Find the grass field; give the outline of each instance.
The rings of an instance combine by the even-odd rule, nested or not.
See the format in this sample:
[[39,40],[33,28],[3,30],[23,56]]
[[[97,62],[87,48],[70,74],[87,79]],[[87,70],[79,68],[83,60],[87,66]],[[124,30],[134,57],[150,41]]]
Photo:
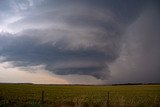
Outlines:
[[[113,107],[160,107],[160,85],[134,85],[106,86],[61,86],[45,85],[23,84],[0,84],[0,107],[8,107],[12,106],[17,107],[42,107],[40,106],[49,107],[108,107],[106,106]],[[42,100],[42,89],[44,92],[44,100]],[[108,94],[109,91],[109,96]]]

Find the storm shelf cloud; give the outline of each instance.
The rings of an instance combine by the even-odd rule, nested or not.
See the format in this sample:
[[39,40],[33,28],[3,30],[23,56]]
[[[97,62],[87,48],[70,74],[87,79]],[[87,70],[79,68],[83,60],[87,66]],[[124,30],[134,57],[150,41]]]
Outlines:
[[[109,0],[94,1],[87,0],[75,1],[71,0],[67,1],[63,0],[9,0],[0,0],[0,63],[3,64],[7,62],[11,63],[13,69],[16,68],[22,68],[29,69],[26,71],[35,70],[30,68],[39,66],[43,66],[41,69],[51,73],[58,78],[64,79],[70,83],[75,83],[74,80],[78,83],[84,83],[83,80],[86,75],[90,80],[85,83],[88,84],[91,79],[93,84],[94,82],[101,81],[101,83],[116,83],[139,82],[160,82],[158,76],[160,73],[160,50],[160,34],[159,29],[160,25],[159,21],[160,17],[159,12],[159,4],[158,0],[153,1],[145,0],[119,0],[115,1]],[[0,82],[4,79],[0,77]],[[75,77],[79,77],[77,81]],[[131,74],[133,77],[130,78]],[[2,66],[0,66],[1,71]]]

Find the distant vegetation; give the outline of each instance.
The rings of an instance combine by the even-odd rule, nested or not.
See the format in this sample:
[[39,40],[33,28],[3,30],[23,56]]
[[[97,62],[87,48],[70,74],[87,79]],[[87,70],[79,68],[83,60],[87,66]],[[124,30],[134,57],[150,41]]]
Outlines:
[[[49,85],[45,85],[25,84],[0,84],[0,107],[13,107],[11,106],[18,107],[16,106],[25,107],[60,107],[108,107],[106,106],[113,107],[160,107],[160,85],[129,85],[131,84],[126,85],[106,86],[100,85],[102,86],[87,86],[73,85],[69,86],[65,85],[64,86],[58,85],[60,86]],[[42,91],[44,91],[44,93],[42,96]]]

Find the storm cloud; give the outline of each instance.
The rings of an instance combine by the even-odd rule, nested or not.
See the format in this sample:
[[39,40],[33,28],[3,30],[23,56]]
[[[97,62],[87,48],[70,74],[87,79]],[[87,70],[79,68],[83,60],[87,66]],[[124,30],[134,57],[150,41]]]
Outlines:
[[[106,75],[106,71],[108,71],[108,67],[107,65],[115,60],[118,56],[119,42],[117,42],[121,35],[113,35],[116,37],[109,37],[112,36],[108,34],[107,36],[100,34],[102,32],[99,32],[99,35],[89,35],[82,37],[77,37],[82,35],[80,34],[78,35],[76,31],[74,34],[74,30],[72,33],[66,33],[67,31],[60,30],[55,30],[55,35],[54,34],[50,35],[45,39],[43,33],[40,36],[39,30],[34,30],[30,31],[25,32],[27,35],[17,35],[7,34],[7,36],[3,36],[3,35],[0,36],[1,44],[1,53],[0,51],[1,56],[5,57],[7,59],[4,61],[14,61],[13,65],[18,66],[25,66],[43,64],[46,66],[46,69],[57,74],[62,75],[72,74],[91,75],[96,77],[97,78],[106,78],[107,74]],[[47,31],[42,31],[47,33],[51,30]],[[36,33],[34,35],[34,32],[38,32],[38,36]],[[56,38],[57,36],[61,36],[61,38]],[[109,38],[110,43],[106,42],[106,40],[107,42]],[[74,40],[79,42],[75,43],[74,44]],[[103,33],[107,33],[109,31],[107,31]],[[87,37],[87,36],[91,36],[92,37]],[[32,35],[28,35],[29,34],[33,34]],[[57,32],[58,35],[56,35]],[[96,39],[98,40],[93,40]]]
[[[136,73],[132,69],[133,66],[127,64],[133,62],[139,65],[134,65],[139,75],[145,74],[145,69],[140,68],[145,68],[146,62],[145,58],[150,57],[150,68],[155,68],[153,71],[153,75],[158,73],[159,69],[159,36],[160,32],[157,32],[160,24],[156,23],[159,17],[158,12],[158,1],[146,1],[142,0],[138,1],[126,0],[122,2],[121,0],[114,1],[110,0],[104,0],[100,1],[94,0],[93,1],[87,0],[75,1],[71,0],[66,2],[65,0],[57,1],[59,0],[38,0],[40,1],[32,0],[21,0],[23,1],[15,0],[6,2],[2,0],[0,5],[0,9],[7,11],[5,12],[1,11],[0,17],[1,21],[0,30],[1,31],[0,36],[0,56],[4,58],[2,62],[12,62],[13,66],[18,67],[25,67],[43,65],[45,69],[57,75],[85,75],[92,76],[98,79],[107,80],[112,82],[119,81],[119,76],[123,71]],[[121,64],[125,64],[130,69],[126,70]],[[122,59],[128,60],[124,63]],[[129,78],[127,79],[121,82],[126,82]],[[146,26],[154,26],[152,27],[144,27]],[[146,35],[145,31],[149,31]],[[145,83],[148,79],[144,79]],[[125,54],[129,52],[131,54]],[[135,81],[135,78],[131,79]],[[142,55],[137,57],[137,55]]]
[[139,16],[139,18],[132,23],[128,28],[124,36],[125,40],[123,44],[120,56],[115,62],[114,64],[110,66],[111,70],[113,71],[112,74],[115,78],[111,80],[111,81],[115,83],[119,82],[120,83],[124,83],[125,81],[132,82],[158,82],[160,81],[159,77],[160,73],[160,47],[160,33],[159,29],[160,25],[159,21],[160,15],[158,14],[159,12],[157,7],[151,7],[147,9]]

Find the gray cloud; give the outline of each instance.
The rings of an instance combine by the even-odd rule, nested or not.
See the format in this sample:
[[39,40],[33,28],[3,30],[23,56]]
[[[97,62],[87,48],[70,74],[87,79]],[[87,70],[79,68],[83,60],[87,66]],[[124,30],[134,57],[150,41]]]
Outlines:
[[[109,77],[114,71],[109,71],[115,69],[124,70],[117,67],[120,65],[116,65],[119,55],[122,59],[122,52],[127,49],[132,49],[128,51],[132,53],[134,57],[137,53],[134,54],[133,50],[136,43],[133,37],[129,35],[124,35],[124,32],[129,29],[128,26],[130,27],[133,22],[142,14],[142,11],[148,2],[141,1],[137,1],[127,0],[124,3],[119,0],[116,2],[112,0],[97,2],[97,0],[93,0],[91,4],[89,0],[84,0],[76,2],[72,0],[64,4],[64,0],[60,1],[55,0],[41,1],[37,2],[37,0],[28,0],[19,2],[16,0],[11,2],[11,8],[7,7],[6,13],[16,13],[15,17],[20,16],[20,18],[16,20],[7,23],[7,28],[11,30],[16,32],[15,34],[3,33],[0,34],[0,56],[5,57],[4,61],[12,61],[14,66],[25,66],[44,65],[47,70],[56,74],[61,75],[87,75],[95,77],[98,79],[108,79]],[[141,61],[150,55],[159,57],[159,51],[157,51],[159,43],[159,36],[154,36],[153,38],[149,36],[143,36],[145,37],[138,36],[140,31],[136,30],[135,39],[140,39],[137,43],[141,43],[135,51],[137,52],[141,51],[148,54],[148,56],[142,56],[138,59],[132,58],[139,61],[141,58]],[[155,31],[148,27],[147,31]],[[154,39],[154,40],[148,43],[149,39]],[[152,51],[148,52],[148,46]],[[127,45],[129,47],[123,47],[123,45]],[[150,60],[156,59],[154,58],[152,56]],[[4,18],[1,18],[4,20],[1,22],[5,23]],[[159,28],[159,23],[158,26],[153,28]],[[152,55],[152,52],[156,54],[157,55]],[[137,63],[143,65],[145,63]],[[148,22],[153,23],[152,20]],[[158,42],[154,42],[155,39]],[[139,68],[137,64],[137,70]],[[152,64],[155,65],[154,61]],[[157,35],[160,33],[158,31]],[[156,71],[158,71],[158,67]]]
[[[86,7],[85,9],[85,14],[81,13],[84,11],[80,6],[77,11],[73,12],[66,9],[67,14],[63,12],[59,14],[55,17],[63,16],[59,23],[64,23],[63,26],[65,26],[60,28],[51,27],[50,29],[38,30],[40,29],[34,30],[26,30],[17,34],[8,36],[1,36],[2,43],[1,48],[1,55],[6,57],[6,61],[14,61],[14,66],[23,66],[43,64],[46,66],[46,69],[57,74],[61,75],[76,74],[85,75],[89,75],[93,76],[97,78],[103,79],[107,78],[109,73],[108,64],[112,63],[118,56],[119,50],[121,46],[121,41],[122,31],[120,28],[120,24],[116,23],[116,22],[111,12],[108,12],[108,10],[92,10]],[[26,19],[15,22],[15,25],[20,24],[24,25],[26,22],[37,25],[35,23],[29,22],[30,18],[26,18]],[[93,12],[100,15],[98,16],[94,16]],[[40,18],[36,21],[40,21],[44,18]],[[57,62],[60,65],[57,68]],[[53,23],[52,22],[49,18],[49,22]],[[71,63],[72,64],[67,65],[67,63]]]
[[[63,75],[72,74],[90,75],[94,76],[98,78],[103,78],[106,76],[101,73],[107,68],[107,64],[105,63],[109,63],[113,61],[117,56],[110,52],[106,53],[97,49],[88,48],[86,49],[70,50],[65,48],[65,44],[63,40],[59,40],[53,46],[53,42],[41,43],[39,39],[41,37],[39,36],[30,36],[24,35],[26,36],[14,36],[16,37],[10,36],[0,36],[1,44],[1,48],[0,55],[6,58],[5,62],[6,61],[14,61],[13,65],[18,66],[25,66],[42,64],[46,65],[46,69],[53,72],[57,74]],[[85,60],[86,64],[83,64]],[[72,63],[71,64],[67,65],[68,63]],[[76,66],[73,64],[74,63],[76,63]],[[86,62],[89,61],[88,63]],[[58,67],[57,65],[58,62]]]
[[159,20],[160,17],[158,8],[155,6],[156,7],[151,7],[145,10],[135,22],[129,26],[124,37],[124,42],[122,50],[120,54],[120,56],[114,64],[110,66],[112,71],[112,76],[111,81],[115,83],[134,82],[160,82],[159,76],[160,74],[160,33],[159,29],[160,25]]

